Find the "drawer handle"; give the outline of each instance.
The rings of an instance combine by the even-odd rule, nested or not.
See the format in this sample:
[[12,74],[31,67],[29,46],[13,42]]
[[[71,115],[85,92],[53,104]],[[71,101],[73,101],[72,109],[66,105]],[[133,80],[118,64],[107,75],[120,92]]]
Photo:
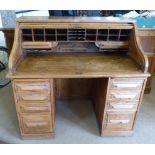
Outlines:
[[117,104],[110,104],[111,107],[115,109],[131,109],[136,105],[131,105]]
[[135,83],[130,83],[126,84],[122,83],[113,83],[114,87],[118,88],[122,88],[126,87],[131,88],[136,88],[140,85],[139,84]]
[[39,127],[48,126],[48,122],[47,122],[41,121],[43,122],[25,122],[25,125],[28,127]]
[[48,89],[48,85],[38,85],[40,86],[34,85],[24,85],[20,86],[17,86],[18,89],[23,90],[47,90]]
[[48,111],[48,107],[46,106],[42,107],[23,107],[24,111]]
[[30,95],[26,96],[21,96],[22,100],[46,100],[47,98],[47,96],[43,96],[39,95],[41,96],[37,95]]
[[131,121],[129,120],[110,120],[109,122],[113,124],[127,124]]
[[113,98],[120,99],[134,99],[135,98],[137,94],[111,94],[115,97]]

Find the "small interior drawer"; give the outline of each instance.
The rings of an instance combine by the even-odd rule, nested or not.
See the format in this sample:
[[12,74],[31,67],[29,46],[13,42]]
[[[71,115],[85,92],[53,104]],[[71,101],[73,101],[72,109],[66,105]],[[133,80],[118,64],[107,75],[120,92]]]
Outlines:
[[111,101],[113,102],[108,101],[107,106],[107,110],[112,111],[122,111],[126,110],[129,111],[127,110],[132,111],[136,111],[138,105],[138,101],[129,102],[127,101]]
[[141,89],[143,85],[144,79],[138,78],[114,78],[111,80],[111,84],[110,89]]
[[22,90],[21,92],[17,92],[16,94],[17,98],[17,101],[22,101],[20,102],[29,101],[49,101],[50,99],[50,92],[47,93],[45,90],[45,92],[41,92],[29,91],[25,91],[23,92]]
[[35,133],[33,134],[39,133],[52,132],[52,123],[51,116],[47,114],[42,115],[40,114],[30,114],[26,115],[22,115],[21,117],[22,127],[23,133],[27,133],[31,134]]
[[124,90],[110,90],[108,100],[117,101],[130,101],[139,100],[141,91],[139,90],[132,91]]
[[121,131],[130,130],[132,129],[135,115],[135,112],[131,113],[127,112],[120,113],[122,112],[112,113],[107,112],[106,116],[106,120],[104,128],[110,130],[117,131]]
[[35,102],[23,102],[19,103],[18,108],[19,106],[19,112],[22,113],[37,113],[46,112],[50,112],[51,111],[51,107],[49,102],[37,102],[33,101]]
[[50,89],[50,85],[48,81],[20,81],[18,82],[16,81],[14,82],[16,91],[49,91]]

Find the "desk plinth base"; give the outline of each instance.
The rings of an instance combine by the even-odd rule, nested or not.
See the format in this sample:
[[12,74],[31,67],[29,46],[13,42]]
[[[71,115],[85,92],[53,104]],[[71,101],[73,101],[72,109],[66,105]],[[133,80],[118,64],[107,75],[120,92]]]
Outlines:
[[102,137],[107,136],[132,136],[133,134],[133,130],[129,131],[105,131],[101,133],[101,135]]
[[35,139],[33,138],[37,139],[48,138],[54,138],[55,137],[55,133],[53,131],[52,133],[48,133],[38,134],[21,134],[23,140],[24,139]]

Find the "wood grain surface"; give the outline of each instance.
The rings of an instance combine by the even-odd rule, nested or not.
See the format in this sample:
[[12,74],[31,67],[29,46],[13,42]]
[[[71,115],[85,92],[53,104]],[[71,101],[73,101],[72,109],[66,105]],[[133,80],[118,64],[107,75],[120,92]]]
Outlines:
[[[65,54],[59,53],[54,53],[56,54],[46,55],[36,55],[31,54],[25,57],[25,58],[20,64],[16,71],[16,73],[12,76],[15,78],[71,78],[90,77],[98,77],[119,76],[145,76],[142,72],[132,59],[125,55],[120,54],[116,54],[88,53],[63,53]],[[10,77],[11,78],[12,77],[8,75],[8,77]]]

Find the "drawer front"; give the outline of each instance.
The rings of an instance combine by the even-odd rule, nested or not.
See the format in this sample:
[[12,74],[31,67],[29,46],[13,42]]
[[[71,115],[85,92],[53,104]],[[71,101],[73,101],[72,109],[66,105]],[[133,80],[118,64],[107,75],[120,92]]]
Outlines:
[[118,101],[114,101],[112,102],[108,101],[107,104],[107,110],[110,111],[136,111],[138,105],[138,101],[132,102],[120,101],[116,102]]
[[19,102],[18,109],[19,107],[19,112],[22,113],[37,113],[46,112],[50,112],[51,110],[51,106],[49,102],[21,102],[20,104]]
[[127,89],[125,90],[130,89],[135,89],[133,90],[138,89],[140,89],[141,90],[143,85],[144,79],[138,78],[114,78],[111,80],[111,84],[110,89],[119,89],[117,90],[123,89]]
[[117,131],[121,131],[132,130],[134,120],[135,114],[136,113],[127,113],[129,112],[123,113],[108,113],[107,111],[106,118],[105,127],[103,128],[110,130]]
[[49,91],[50,90],[50,86],[49,81],[16,81],[14,82],[16,91]]
[[49,101],[50,99],[50,92],[46,93],[48,92],[42,92],[28,91],[23,91],[25,92],[21,91],[23,92],[18,92],[16,93],[17,101],[23,102],[26,101]]
[[30,114],[28,115],[21,115],[20,119],[21,119],[22,128],[22,132],[25,134],[32,134],[45,133],[52,132],[52,123],[51,116],[47,114],[42,115],[38,114]]
[[141,91],[139,90],[133,91],[119,90],[110,90],[108,100],[115,101],[130,101],[139,100]]

